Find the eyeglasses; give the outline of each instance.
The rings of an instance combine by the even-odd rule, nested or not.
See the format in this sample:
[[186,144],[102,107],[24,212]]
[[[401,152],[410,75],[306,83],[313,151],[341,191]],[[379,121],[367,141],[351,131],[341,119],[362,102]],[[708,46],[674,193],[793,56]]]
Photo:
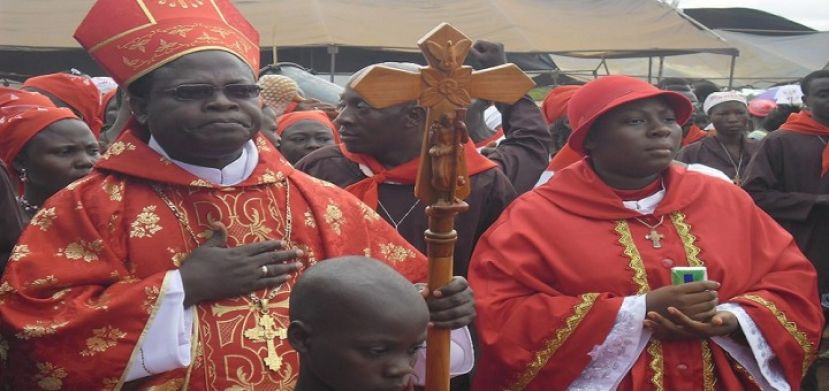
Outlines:
[[207,99],[215,96],[217,89],[221,88],[227,97],[233,99],[250,99],[258,97],[262,88],[255,84],[229,84],[222,87],[217,87],[211,84],[184,84],[176,87],[165,90],[165,92],[171,93],[176,99],[184,101],[199,100]]

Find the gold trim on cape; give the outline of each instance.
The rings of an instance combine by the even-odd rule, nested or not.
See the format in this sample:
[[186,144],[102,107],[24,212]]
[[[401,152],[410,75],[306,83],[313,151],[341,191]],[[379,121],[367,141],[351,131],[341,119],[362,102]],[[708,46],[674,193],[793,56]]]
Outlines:
[[682,241],[686,256],[689,266],[698,267],[705,266],[703,262],[698,258],[701,251],[695,243],[696,241],[696,236],[691,233],[691,227],[685,220],[686,216],[682,213],[677,211],[671,214],[671,219],[674,226]]
[[637,294],[642,294],[647,293],[650,289],[644,264],[641,256],[633,240],[629,225],[626,220],[620,220],[616,222],[614,230],[619,234],[618,242],[622,245],[625,255],[630,259],[629,268],[634,272],[633,281],[637,284],[638,288]]
[[701,342],[703,363],[703,379],[704,391],[714,391],[716,390],[715,386],[717,381],[715,373],[715,367],[713,361],[712,353],[709,341],[706,339]]
[[648,345],[647,350],[648,354],[652,357],[649,367],[653,371],[652,384],[657,391],[664,391],[664,361],[662,351],[662,343],[657,339],[651,339]]
[[524,372],[513,385],[507,389],[513,391],[523,390],[536,377],[540,370],[546,366],[547,362],[566,341],[576,329],[592,307],[599,295],[598,293],[586,293],[581,296],[582,302],[573,307],[573,314],[568,317],[565,321],[565,326],[557,330],[554,337],[548,340],[544,348],[537,352],[534,359],[528,365]]

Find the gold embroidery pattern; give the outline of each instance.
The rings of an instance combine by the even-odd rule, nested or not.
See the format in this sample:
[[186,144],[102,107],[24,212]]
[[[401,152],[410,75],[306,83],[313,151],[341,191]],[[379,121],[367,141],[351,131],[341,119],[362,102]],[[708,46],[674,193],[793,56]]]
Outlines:
[[34,215],[30,223],[31,225],[36,226],[42,231],[46,232],[53,223],[56,218],[56,214],[55,207],[51,207],[49,208],[41,209]]
[[118,329],[111,326],[105,326],[105,327],[93,330],[93,336],[87,339],[86,342],[87,349],[80,352],[81,356],[88,357],[95,355],[95,354],[103,352],[116,345],[119,339],[125,338],[127,334]]
[[414,252],[408,248],[390,243],[386,244],[380,244],[380,252],[383,257],[384,258],[394,263],[402,262],[415,257],[416,256]]
[[653,339],[648,343],[647,352],[652,358],[649,366],[653,372],[652,383],[654,387],[657,391],[664,391],[664,361],[662,353],[662,346],[660,340]]
[[119,378],[103,378],[102,383],[105,387],[109,388],[113,388],[119,384],[120,380]]
[[703,379],[704,391],[715,391],[716,379],[714,369],[715,369],[713,361],[712,353],[709,342],[705,340],[700,344],[702,345],[703,371]]
[[124,185],[122,182],[116,183],[106,182],[102,184],[102,190],[109,195],[109,200],[120,202],[123,198]]
[[58,281],[54,275],[47,275],[46,277],[33,280],[32,282],[27,285],[30,287],[38,288],[46,286],[55,285]]
[[329,202],[326,208],[325,215],[324,217],[325,221],[332,229],[337,235],[341,235],[341,227],[344,222],[344,217],[342,212],[340,208],[335,204],[333,200],[329,200]]
[[190,183],[190,186],[203,187],[211,188],[214,186],[205,180],[200,178],[195,180]]
[[130,224],[131,228],[129,236],[135,238],[149,238],[162,229],[162,227],[158,224],[160,221],[160,217],[155,212],[157,205],[151,205],[143,208],[142,212],[137,215],[135,220]]
[[67,189],[72,190],[73,190],[79,186],[92,178],[91,176],[85,176],[73,182],[66,186]]
[[91,242],[81,240],[71,243],[64,249],[59,249],[57,255],[63,256],[70,260],[82,260],[88,263],[99,260],[99,256],[103,248],[103,242],[100,238]]
[[189,7],[193,8],[197,8],[205,4],[203,0],[192,0],[188,1],[182,0],[158,0],[158,5],[167,5],[171,8],[175,8],[178,6],[185,9]]
[[277,176],[272,170],[268,169],[266,169],[261,176],[259,182],[261,184],[272,183],[276,183],[278,180]]
[[633,279],[638,287],[638,294],[646,293],[650,290],[643,261],[641,255],[636,247],[627,221],[617,220],[614,230],[620,235],[618,241],[623,247],[624,253],[630,260],[629,267],[634,273]]
[[799,329],[795,322],[788,320],[787,316],[772,302],[760,296],[751,294],[738,296],[737,298],[742,298],[753,301],[767,308],[775,317],[778,321],[796,341],[800,345],[804,352],[804,360],[802,364],[802,374],[805,375],[806,371],[811,363],[815,358],[816,354],[814,344],[808,338],[807,334]]
[[312,215],[311,211],[306,211],[304,214],[304,222],[305,226],[312,228],[316,228],[316,225],[313,214]]
[[[257,137],[255,141],[255,144],[259,152],[269,152],[271,149],[268,141],[261,137]],[[269,171],[271,170],[266,170]]]
[[318,184],[322,185],[324,187],[334,188],[337,187],[333,184],[327,181],[314,177],[309,177],[310,180],[317,183]]
[[148,314],[151,314],[160,294],[160,289],[156,286],[146,286],[145,291],[146,297],[143,306],[145,310]]
[[31,253],[30,249],[29,249],[28,245],[22,244],[18,244],[13,247],[12,252],[8,260],[14,262],[19,261]]
[[106,160],[114,156],[118,156],[127,151],[132,151],[136,149],[136,146],[130,143],[121,141],[118,141],[109,146],[105,154],[100,158]]
[[363,249],[364,256],[368,257],[372,257],[371,256],[372,253],[370,248],[367,247]]
[[182,263],[186,258],[188,255],[187,253],[177,252],[173,249],[171,248],[167,248],[168,252],[172,253],[171,260],[172,264],[177,267],[181,267]]
[[700,250],[696,243],[696,236],[691,233],[691,227],[685,220],[686,216],[680,212],[675,212],[671,214],[672,222],[682,241],[687,260],[690,266],[698,267],[706,265],[699,258]]
[[370,222],[374,222],[378,221],[381,217],[376,211],[370,208],[366,205],[360,201],[359,206],[363,214],[363,216],[365,220]]
[[568,317],[564,322],[564,327],[558,329],[553,337],[545,343],[545,347],[536,353],[534,358],[528,365],[525,371],[513,385],[507,388],[512,391],[521,390],[527,387],[549,360],[566,341],[579,325],[592,307],[599,295],[596,293],[588,293],[581,296],[582,301],[573,308],[573,314]]
[[[234,43],[225,46],[229,49],[234,50],[238,53],[247,53],[254,48],[244,37],[231,30],[199,23],[187,24],[161,28],[150,31],[129,41],[118,45],[117,49],[127,52],[132,51],[137,51],[143,54],[150,52],[154,54],[150,57],[130,58],[122,55],[122,62],[130,68],[136,69],[156,63],[173,52],[186,52],[194,47],[216,45],[226,37],[232,35],[237,39]],[[189,40],[182,42],[175,42],[180,38],[185,38],[191,32],[198,29],[201,31],[201,35],[193,37]],[[178,0],[165,0],[167,5],[174,4],[185,4]],[[155,42],[156,48],[151,50],[146,49]],[[211,36],[208,31],[219,36]],[[165,37],[173,42],[166,42]],[[197,0],[189,0],[190,3]]]
[[36,324],[30,325],[24,325],[21,331],[15,335],[18,339],[25,340],[42,337],[55,334],[59,328],[65,326],[69,322],[52,323],[45,321],[37,321]]
[[49,362],[35,364],[39,372],[34,378],[40,388],[49,391],[56,391],[61,389],[63,385],[62,379],[67,378],[67,372],[63,368],[55,366],[55,365]]

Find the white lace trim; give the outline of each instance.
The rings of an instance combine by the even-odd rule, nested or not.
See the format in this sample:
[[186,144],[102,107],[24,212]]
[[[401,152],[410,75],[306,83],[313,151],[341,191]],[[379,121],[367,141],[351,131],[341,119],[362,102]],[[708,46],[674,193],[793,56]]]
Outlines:
[[762,390],[776,390],[787,391],[791,389],[785,377],[775,354],[767,342],[756,324],[740,305],[733,303],[725,303],[716,307],[720,311],[732,312],[737,318],[743,333],[748,341],[749,346],[742,345],[726,337],[715,337],[711,339],[725,350],[755,378]]
[[651,336],[651,332],[643,327],[646,311],[646,304],[645,295],[625,297],[611,331],[601,345],[596,345],[589,354],[592,359],[590,363],[576,380],[569,386],[568,390],[576,391],[599,390],[611,390],[615,389],[637,360]]

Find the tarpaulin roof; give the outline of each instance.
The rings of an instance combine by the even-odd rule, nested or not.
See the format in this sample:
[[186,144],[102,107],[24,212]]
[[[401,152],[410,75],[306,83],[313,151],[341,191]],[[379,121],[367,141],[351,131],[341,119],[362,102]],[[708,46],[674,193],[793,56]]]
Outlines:
[[[261,33],[261,46],[291,47],[332,45],[403,50],[414,50],[416,41],[440,22],[449,22],[472,38],[502,42],[510,52],[531,53],[557,53],[583,57],[625,57],[649,55],[671,55],[702,52],[725,54],[737,54],[735,49],[705,28],[694,24],[670,6],[655,0],[353,0],[237,0],[236,5]],[[93,0],[0,0],[0,46],[51,48],[78,47],[71,34],[92,4]],[[190,4],[204,3],[211,0],[128,0],[133,1],[173,1]]]
[[[767,36],[720,30],[713,30],[739,49],[740,55],[736,59],[734,77],[734,86],[743,86],[766,87],[773,84],[796,80],[815,70],[824,68],[829,62],[829,32],[820,32],[787,36]],[[663,77],[707,78],[721,85],[728,84],[730,61],[729,57],[701,53],[697,54],[668,57],[664,59]],[[557,66],[566,72],[579,73],[588,70],[598,69],[597,74],[622,74],[647,77],[649,73],[649,64],[647,59],[614,59],[606,61],[607,70],[596,60],[581,59],[561,56],[552,56]],[[657,76],[657,61],[654,61],[651,71],[653,77]],[[588,74],[583,74],[589,78],[593,77]]]

